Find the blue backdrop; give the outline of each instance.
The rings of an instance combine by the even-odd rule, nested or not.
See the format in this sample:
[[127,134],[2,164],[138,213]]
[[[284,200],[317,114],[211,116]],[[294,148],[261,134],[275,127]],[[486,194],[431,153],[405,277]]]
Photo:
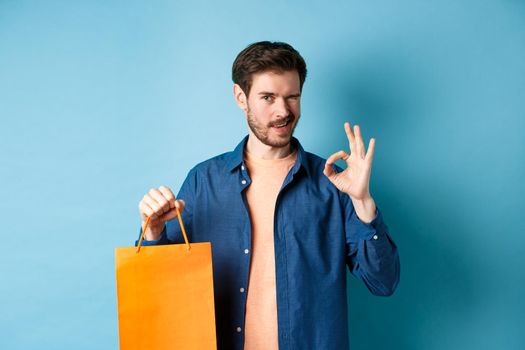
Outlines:
[[133,244],[139,226],[138,203],[145,191],[164,183],[177,191],[188,170],[199,161],[232,149],[247,132],[244,117],[233,101],[230,68],[237,53],[254,40],[281,40],[293,44],[307,60],[309,74],[303,90],[303,116],[296,133],[306,149],[325,157],[347,145],[342,125],[345,119],[361,125],[366,137],[378,138],[371,189],[401,251],[402,281],[392,298],[372,297],[361,283],[352,278],[348,284],[351,349],[525,349],[525,289],[525,187],[522,182],[525,175],[525,2],[517,0],[363,1],[170,1],[28,1],[0,0],[0,69],[1,165],[0,349],[117,349],[118,339],[113,248]]

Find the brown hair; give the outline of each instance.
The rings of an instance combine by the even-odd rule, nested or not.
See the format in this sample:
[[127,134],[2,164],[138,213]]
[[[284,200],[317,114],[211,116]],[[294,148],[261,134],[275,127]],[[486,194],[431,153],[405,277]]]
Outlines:
[[302,89],[307,73],[306,65],[304,60],[299,53],[291,45],[281,42],[262,41],[251,44],[239,53],[233,64],[232,71],[232,79],[234,83],[238,84],[248,97],[251,87],[253,74],[268,71],[273,71],[280,72],[297,70],[300,80],[300,89]]

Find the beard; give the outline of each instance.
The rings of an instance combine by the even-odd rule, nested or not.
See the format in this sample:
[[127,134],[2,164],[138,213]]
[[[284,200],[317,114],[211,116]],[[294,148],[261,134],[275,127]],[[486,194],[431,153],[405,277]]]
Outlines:
[[[251,111],[250,107],[248,105],[247,112],[247,119],[249,127],[258,140],[264,144],[273,147],[284,147],[289,144],[299,120],[300,116],[296,116],[290,112],[288,116],[276,120],[265,125],[257,121]],[[285,123],[289,123],[284,127],[289,128],[289,132],[283,135],[270,135],[272,128]]]

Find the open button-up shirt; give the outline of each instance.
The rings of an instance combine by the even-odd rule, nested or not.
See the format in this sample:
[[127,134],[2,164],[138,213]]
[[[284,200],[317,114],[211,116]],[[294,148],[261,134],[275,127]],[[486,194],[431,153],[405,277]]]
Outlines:
[[[360,221],[347,194],[340,192],[323,174],[325,160],[304,150],[295,137],[292,142],[297,151],[297,160],[285,179],[275,204],[274,237],[279,348],[283,350],[294,349],[348,349],[348,336],[346,267],[364,283],[373,294],[385,296],[393,294],[399,280],[399,260],[397,250],[378,209],[375,219],[368,225]],[[244,319],[250,266],[251,226],[245,191],[252,184],[243,159],[247,136],[234,150],[200,163],[190,171],[177,197],[187,203],[182,215],[191,242],[211,242],[214,282],[217,339],[218,349],[229,350],[244,349]],[[177,219],[168,222],[158,241],[144,241],[143,245],[183,243],[182,235]]]

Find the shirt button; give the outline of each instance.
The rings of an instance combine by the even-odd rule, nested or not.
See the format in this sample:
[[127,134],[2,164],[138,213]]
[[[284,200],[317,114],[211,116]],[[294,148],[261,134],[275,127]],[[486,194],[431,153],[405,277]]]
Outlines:
[[245,170],[245,168],[243,164],[241,167],[242,170]]
[[249,254],[249,250],[247,249],[245,249],[244,252],[245,254]]
[[244,288],[240,288],[240,292],[242,293],[246,290]]
[[236,330],[239,334],[240,333],[242,329],[240,328],[242,327],[237,327]]
[[246,180],[243,179],[241,182],[244,186],[246,184]]
[[375,240],[378,240],[379,236],[378,238],[378,235],[374,235],[372,238]]

